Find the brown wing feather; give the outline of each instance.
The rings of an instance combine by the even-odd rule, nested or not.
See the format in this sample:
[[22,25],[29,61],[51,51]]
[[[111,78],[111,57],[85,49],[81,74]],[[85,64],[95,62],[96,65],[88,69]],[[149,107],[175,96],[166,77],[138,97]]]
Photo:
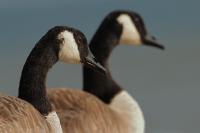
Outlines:
[[45,119],[33,106],[26,102],[18,98],[1,94],[0,95],[0,133],[41,133],[52,132],[50,126],[46,121]]
[[[64,88],[60,89],[52,89],[48,90],[48,95],[56,110],[58,114],[61,121],[62,127],[64,133],[126,133],[126,127],[127,123],[123,122],[122,117],[118,117],[119,115],[102,102],[92,95],[79,90],[69,89]],[[127,129],[128,131],[128,126]]]

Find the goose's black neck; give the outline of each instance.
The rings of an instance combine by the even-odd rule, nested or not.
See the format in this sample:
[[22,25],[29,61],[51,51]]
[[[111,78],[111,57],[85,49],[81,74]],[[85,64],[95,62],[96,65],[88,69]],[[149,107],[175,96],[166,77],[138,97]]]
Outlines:
[[83,90],[92,94],[96,96],[102,100],[104,102],[109,104],[114,96],[121,91],[121,89],[119,85],[113,80],[109,71],[108,62],[109,57],[112,51],[117,45],[119,40],[118,39],[121,33],[120,34],[121,31],[120,30],[118,34],[113,34],[113,32],[106,28],[101,26],[99,30],[98,29],[92,40],[89,47],[94,55],[101,64],[106,68],[107,72],[107,74],[105,75],[103,75],[89,68],[85,67],[83,69]]
[[[18,97],[31,103],[41,114],[46,115],[53,110],[49,101],[46,93],[46,80],[47,74],[50,68],[57,62],[58,58],[54,47],[49,44],[42,43],[39,42],[32,51],[31,53],[27,59],[22,71],[19,88],[19,95]],[[50,45],[49,47],[45,46],[46,45]]]

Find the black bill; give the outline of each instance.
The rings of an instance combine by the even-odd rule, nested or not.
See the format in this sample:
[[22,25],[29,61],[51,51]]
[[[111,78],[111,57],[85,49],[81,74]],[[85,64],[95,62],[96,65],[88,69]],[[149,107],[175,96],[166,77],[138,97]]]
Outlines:
[[144,46],[145,45],[155,47],[160,49],[163,50],[166,48],[158,42],[157,42],[155,37],[148,35],[146,35],[143,39]]
[[103,74],[106,74],[106,70],[96,59],[90,51],[89,52],[89,53],[87,57],[85,57],[84,62],[83,62],[85,66],[90,68],[94,70]]

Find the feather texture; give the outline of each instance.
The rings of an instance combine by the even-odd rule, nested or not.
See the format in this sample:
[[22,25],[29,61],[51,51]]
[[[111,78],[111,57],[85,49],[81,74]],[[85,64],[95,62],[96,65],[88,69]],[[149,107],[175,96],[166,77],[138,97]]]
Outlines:
[[18,98],[12,96],[8,96],[3,94],[0,94],[0,133],[44,133],[49,132],[47,133],[52,133],[52,130],[49,124],[47,123],[45,119],[32,105],[25,101]]
[[60,119],[62,127],[64,133],[133,133],[131,129],[130,128],[130,123],[120,114],[112,109],[106,104],[101,101],[96,97],[88,93],[78,90],[66,88],[59,88],[55,89],[49,89],[48,92],[48,96],[54,107]]

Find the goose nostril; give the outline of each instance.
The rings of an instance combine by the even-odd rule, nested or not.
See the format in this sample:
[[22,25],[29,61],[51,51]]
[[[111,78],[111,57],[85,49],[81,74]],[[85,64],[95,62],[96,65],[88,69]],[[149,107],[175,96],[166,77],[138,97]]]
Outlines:
[[151,37],[153,38],[151,39],[156,40],[156,37],[154,36]]
[[93,58],[96,62],[100,62],[96,59],[98,58],[93,57]]

